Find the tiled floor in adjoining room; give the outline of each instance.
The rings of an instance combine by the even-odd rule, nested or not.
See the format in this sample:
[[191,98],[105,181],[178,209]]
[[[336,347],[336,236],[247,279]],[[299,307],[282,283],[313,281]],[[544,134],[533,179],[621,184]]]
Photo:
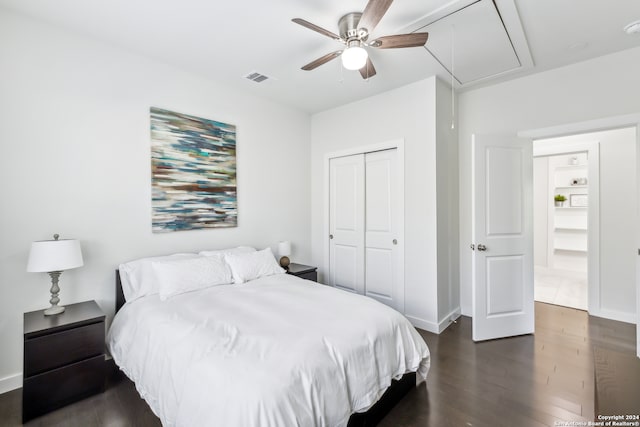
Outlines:
[[577,272],[562,270],[554,270],[537,266],[535,267],[534,286],[535,300],[541,302],[579,309],[582,310],[587,310],[588,306],[587,279],[587,274],[582,272]]

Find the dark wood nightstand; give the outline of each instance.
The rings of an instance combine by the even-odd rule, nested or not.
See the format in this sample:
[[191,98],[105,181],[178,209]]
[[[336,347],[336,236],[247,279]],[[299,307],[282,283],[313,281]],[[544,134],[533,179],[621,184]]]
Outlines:
[[80,303],[67,305],[63,313],[46,317],[41,310],[24,314],[23,412],[23,423],[31,419],[96,393],[104,391],[105,379],[105,315],[94,300]]
[[287,270],[287,274],[295,275],[301,278],[317,282],[317,267],[293,263],[290,263]]

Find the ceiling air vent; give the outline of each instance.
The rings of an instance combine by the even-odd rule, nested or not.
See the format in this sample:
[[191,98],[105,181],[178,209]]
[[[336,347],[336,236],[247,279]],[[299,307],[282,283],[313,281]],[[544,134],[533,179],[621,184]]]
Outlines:
[[245,78],[251,80],[255,82],[260,83],[268,79],[269,79],[269,77],[260,73],[256,72],[252,72],[245,76]]

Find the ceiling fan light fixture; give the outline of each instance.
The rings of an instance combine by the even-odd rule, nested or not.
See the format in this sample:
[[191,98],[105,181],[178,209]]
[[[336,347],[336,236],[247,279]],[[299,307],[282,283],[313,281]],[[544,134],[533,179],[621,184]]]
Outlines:
[[302,70],[310,71],[340,56],[343,67],[349,70],[358,70],[363,79],[367,80],[377,74],[376,70],[365,48],[388,49],[419,47],[424,47],[429,35],[427,32],[390,35],[380,37],[368,43],[369,36],[392,4],[393,0],[369,0],[363,12],[351,12],[341,17],[338,22],[339,35],[325,29],[300,18],[295,18],[291,20],[297,24],[344,44],[346,47],[340,50],[329,53],[301,67]]
[[350,41],[347,47],[341,55],[342,63],[344,67],[348,70],[359,70],[365,66],[368,58],[368,54],[366,50],[362,47],[359,40],[355,40],[351,42]]

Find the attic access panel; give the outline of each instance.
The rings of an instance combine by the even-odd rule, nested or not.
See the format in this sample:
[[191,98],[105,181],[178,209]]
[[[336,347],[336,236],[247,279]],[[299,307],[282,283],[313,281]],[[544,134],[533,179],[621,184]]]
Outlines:
[[430,35],[425,48],[451,73],[452,39],[454,42],[454,74],[459,83],[466,84],[522,67],[494,2],[490,0],[481,0],[422,27],[415,31],[428,31]]

